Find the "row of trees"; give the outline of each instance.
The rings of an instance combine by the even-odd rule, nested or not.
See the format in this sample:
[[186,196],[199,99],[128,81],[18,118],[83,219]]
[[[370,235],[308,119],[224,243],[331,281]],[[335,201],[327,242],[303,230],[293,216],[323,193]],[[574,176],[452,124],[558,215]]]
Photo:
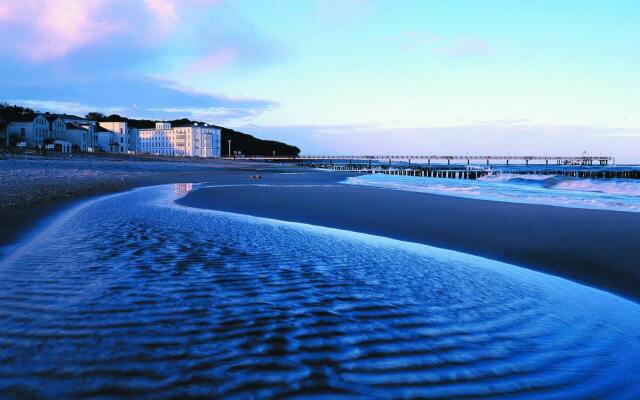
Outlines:
[[24,118],[32,116],[34,119],[37,114],[35,110],[25,107],[4,103],[0,105],[0,119],[8,122],[13,121],[20,120]]

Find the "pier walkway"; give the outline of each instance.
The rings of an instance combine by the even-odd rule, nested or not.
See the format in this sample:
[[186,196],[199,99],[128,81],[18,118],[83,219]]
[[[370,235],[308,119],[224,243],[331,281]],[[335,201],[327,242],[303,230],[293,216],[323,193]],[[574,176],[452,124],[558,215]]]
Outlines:
[[446,162],[448,166],[454,161],[460,161],[469,165],[474,161],[481,161],[488,165],[502,161],[509,165],[510,162],[515,162],[520,161],[527,165],[531,162],[544,162],[544,165],[554,164],[559,165],[606,165],[615,163],[615,158],[611,156],[598,155],[594,156],[583,155],[579,156],[539,156],[531,155],[527,156],[499,155],[441,155],[434,154],[430,155],[311,155],[289,156],[275,156],[270,157],[260,156],[243,156],[242,159],[249,160],[282,161],[356,161],[381,162],[388,161],[390,164],[392,161],[425,162],[428,164],[439,161]]

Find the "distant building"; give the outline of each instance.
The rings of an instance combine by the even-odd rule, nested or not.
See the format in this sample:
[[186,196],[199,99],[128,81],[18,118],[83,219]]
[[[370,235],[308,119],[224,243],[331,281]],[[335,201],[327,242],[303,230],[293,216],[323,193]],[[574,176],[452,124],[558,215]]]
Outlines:
[[129,141],[128,146],[128,151],[131,153],[140,153],[139,129],[135,128],[129,128],[129,133],[128,137]]
[[10,122],[7,127],[8,141],[15,143],[25,142],[28,148],[40,149],[57,141],[65,141],[71,143],[74,151],[92,151],[98,142],[95,130],[95,122],[81,117],[65,114],[48,114],[26,114],[21,118]]
[[[77,128],[83,128],[86,132],[86,140],[84,145],[84,149],[79,151],[88,151],[90,152],[98,150],[98,138],[96,130],[96,121],[86,119],[86,118],[68,114],[60,114],[59,116],[65,123],[69,130],[69,124],[77,129],[72,134],[74,141],[77,137],[78,133]],[[67,134],[67,140],[75,144],[73,140],[70,140],[68,132]]]
[[62,140],[54,140],[53,142],[46,145],[46,149],[48,150],[55,151],[62,153],[71,153],[72,151],[72,145],[70,142]]
[[65,122],[65,140],[71,143],[73,151],[78,151],[85,152],[89,150],[89,146],[90,132],[88,128],[76,123],[70,122]]
[[33,128],[32,119],[29,121],[13,121],[8,124],[7,129],[7,134],[11,143],[15,143],[17,144],[21,142],[27,143],[28,141],[27,137],[31,137]]
[[138,133],[139,139],[139,152],[149,154],[171,156],[212,157],[220,157],[220,151],[221,129],[205,124],[194,123],[194,124],[172,127],[170,123],[166,122],[156,122],[156,129],[140,129]]
[[25,114],[24,118],[9,122],[7,130],[10,136],[16,136],[16,142],[26,142],[28,148],[42,148],[44,143],[45,139],[49,137],[49,123],[43,114],[36,114],[35,117],[33,115]]
[[44,115],[47,120],[49,124],[49,136],[54,140],[64,140],[66,133],[66,125],[64,120],[59,116],[55,114],[46,114]]
[[[133,143],[130,137],[132,133],[128,126],[127,122],[99,122],[96,129],[98,133],[98,140],[101,148],[106,151],[124,153],[135,152],[135,143]],[[107,151],[106,147],[110,148]]]

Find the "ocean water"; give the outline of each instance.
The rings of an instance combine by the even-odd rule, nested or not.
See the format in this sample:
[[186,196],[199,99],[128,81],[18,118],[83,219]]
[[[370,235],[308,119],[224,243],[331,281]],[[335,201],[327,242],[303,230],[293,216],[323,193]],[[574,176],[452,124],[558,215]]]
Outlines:
[[146,188],[101,198],[71,209],[0,263],[0,398],[175,398],[196,397],[219,398],[410,398],[595,398],[632,399],[640,397],[640,305],[623,298],[552,276],[461,253],[352,232],[178,206],[172,201],[192,188],[189,184]]
[[580,208],[635,212],[640,212],[640,181],[631,179],[590,179],[544,175],[524,175],[503,173],[498,175],[491,175],[475,180],[413,177],[409,176],[392,176],[381,174],[374,174],[348,178],[342,183],[442,195],[486,200]]

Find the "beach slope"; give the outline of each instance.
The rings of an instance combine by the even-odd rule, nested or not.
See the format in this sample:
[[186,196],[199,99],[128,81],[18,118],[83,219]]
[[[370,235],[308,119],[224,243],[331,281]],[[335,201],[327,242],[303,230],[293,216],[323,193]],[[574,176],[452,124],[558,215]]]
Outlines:
[[621,293],[636,299],[640,298],[640,252],[637,245],[640,235],[640,214],[636,213],[569,208],[466,199],[411,192],[338,184],[346,175],[319,172],[294,175],[266,175],[261,183],[236,186],[212,186],[191,192],[178,202],[184,205],[343,229],[436,246],[512,263],[572,279],[590,285]]

